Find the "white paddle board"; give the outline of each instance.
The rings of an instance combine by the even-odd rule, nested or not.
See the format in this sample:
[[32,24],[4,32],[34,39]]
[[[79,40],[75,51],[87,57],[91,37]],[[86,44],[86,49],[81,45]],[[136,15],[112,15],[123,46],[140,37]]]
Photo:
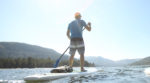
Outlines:
[[147,67],[144,71],[144,73],[148,76],[150,76],[150,66],[148,69]]
[[78,72],[64,73],[49,73],[41,74],[37,74],[25,77],[24,80],[27,81],[44,81],[53,80],[66,77],[70,77],[83,76],[87,75],[92,74],[98,71],[96,68],[89,68],[88,67],[87,72]]

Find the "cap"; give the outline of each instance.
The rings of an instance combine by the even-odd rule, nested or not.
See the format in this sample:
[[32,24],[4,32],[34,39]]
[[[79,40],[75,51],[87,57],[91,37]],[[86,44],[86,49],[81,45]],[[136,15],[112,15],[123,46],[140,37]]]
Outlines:
[[75,15],[75,17],[81,16],[82,15],[78,12],[76,12]]

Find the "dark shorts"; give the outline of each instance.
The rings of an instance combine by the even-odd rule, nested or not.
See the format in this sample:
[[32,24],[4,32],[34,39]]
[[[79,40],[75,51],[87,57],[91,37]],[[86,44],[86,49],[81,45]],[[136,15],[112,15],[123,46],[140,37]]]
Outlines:
[[70,46],[70,52],[69,53],[70,55],[74,55],[77,49],[79,51],[77,52],[81,55],[84,55],[85,49],[84,43],[83,39],[79,38],[73,38],[72,40],[71,38],[70,44],[69,48]]

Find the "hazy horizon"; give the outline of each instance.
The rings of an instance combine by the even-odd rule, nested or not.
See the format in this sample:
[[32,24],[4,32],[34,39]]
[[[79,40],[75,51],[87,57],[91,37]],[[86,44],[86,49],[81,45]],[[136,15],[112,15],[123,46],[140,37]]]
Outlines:
[[[18,43],[30,45],[38,46],[44,48],[55,50],[57,52],[56,50],[52,48],[49,48],[38,45],[30,44],[23,42],[16,42],[10,41],[12,42],[8,41],[10,42],[6,41],[1,41],[0,44],[1,42],[10,43]],[[127,58],[122,59],[118,60],[114,60],[107,58],[105,58],[101,56],[91,56],[93,55],[89,56],[91,55],[87,56],[85,54],[85,58],[90,57],[94,57],[92,58],[98,57],[96,58],[100,57],[106,59],[108,59],[114,61],[127,60]],[[80,59],[79,55],[76,56],[77,59]],[[133,59],[143,59],[141,58],[130,58]],[[67,54],[65,55],[69,56],[71,55]],[[58,52],[58,53],[63,54],[59,52]],[[77,52],[75,53],[77,54]],[[145,56],[144,58],[146,58]],[[128,57],[128,59],[129,59],[129,58]]]
[[[0,3],[0,42],[4,41],[9,42],[20,42],[44,47],[53,49],[62,54],[69,45],[69,41],[66,35],[67,28],[69,23],[74,19],[74,12],[81,12],[82,18],[87,23],[90,21],[92,24],[92,32],[84,31],[83,33],[85,44],[86,49],[85,56],[99,56],[116,61],[117,60],[125,59],[144,58],[150,56],[150,26],[149,21],[150,23],[150,9],[149,0],[91,0],[12,0],[1,0]],[[76,57],[79,57],[78,52]]]

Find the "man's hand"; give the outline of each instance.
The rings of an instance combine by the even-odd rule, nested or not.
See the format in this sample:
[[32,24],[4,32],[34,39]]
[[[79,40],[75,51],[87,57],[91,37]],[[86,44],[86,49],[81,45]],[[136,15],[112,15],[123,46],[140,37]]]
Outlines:
[[67,36],[69,40],[71,39],[70,34],[70,30],[68,28],[67,32]]
[[85,28],[89,31],[91,31],[91,22],[88,22],[87,26]]
[[88,26],[91,27],[91,22],[88,22]]

